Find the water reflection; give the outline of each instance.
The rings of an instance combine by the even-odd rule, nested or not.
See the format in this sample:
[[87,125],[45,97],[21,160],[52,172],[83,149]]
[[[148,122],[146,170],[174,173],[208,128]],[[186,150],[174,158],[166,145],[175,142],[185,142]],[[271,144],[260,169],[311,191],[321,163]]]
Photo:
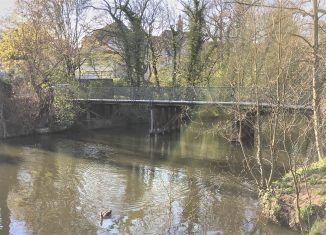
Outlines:
[[[192,132],[184,131],[180,134],[155,138],[149,138],[144,130],[105,130],[65,135],[40,136],[12,139],[0,144],[0,185],[1,231],[5,234],[124,234],[229,234],[267,234],[277,231],[278,234],[290,234],[286,229],[257,223],[257,199],[229,173],[231,165],[236,172],[240,164],[235,164],[238,160],[237,152],[224,140],[212,136],[196,135]],[[101,224],[98,213],[105,208],[113,209],[113,216]]]

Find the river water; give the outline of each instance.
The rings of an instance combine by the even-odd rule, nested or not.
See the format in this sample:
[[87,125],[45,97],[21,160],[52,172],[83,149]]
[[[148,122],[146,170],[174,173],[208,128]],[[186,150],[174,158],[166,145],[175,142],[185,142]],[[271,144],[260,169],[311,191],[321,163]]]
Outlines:
[[[162,137],[150,138],[147,133],[149,128],[140,126],[136,129],[124,128],[62,134],[16,138],[0,142],[0,234],[212,234],[296,234],[285,228],[267,223],[260,219],[257,199],[243,179],[233,176],[242,172],[239,150],[227,141],[209,133],[204,134],[194,131],[190,128],[183,128],[180,133]],[[108,208],[112,209],[112,217],[101,222],[99,216],[99,212]]]

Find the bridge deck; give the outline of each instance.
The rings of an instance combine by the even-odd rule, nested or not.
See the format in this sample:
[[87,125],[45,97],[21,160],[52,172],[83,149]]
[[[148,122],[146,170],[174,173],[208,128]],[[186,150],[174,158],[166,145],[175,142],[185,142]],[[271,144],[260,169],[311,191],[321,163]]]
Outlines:
[[[225,107],[234,107],[239,106],[242,108],[247,109],[252,108],[256,106],[256,102],[246,102],[224,101],[204,101],[172,100],[147,100],[137,99],[133,100],[129,99],[95,99],[89,98],[91,99],[74,99],[74,101],[79,102],[95,103],[110,104],[137,104],[144,105],[167,106],[196,106],[211,105]],[[308,111],[312,111],[312,106],[298,105],[284,105],[283,108],[287,110]],[[264,109],[273,109],[277,105],[263,102],[258,105]]]
[[[250,87],[245,88],[243,87],[238,91],[231,87],[211,87],[207,88],[199,87],[114,87],[94,87],[90,87],[82,87],[79,92],[77,98],[73,100],[77,102],[116,104],[137,104],[144,105],[167,106],[194,106],[211,105],[225,107],[235,107],[239,106],[243,109],[247,109],[255,107],[256,103],[253,97],[254,92]],[[304,91],[296,91],[297,100],[292,98],[290,92],[287,96],[285,100],[293,101],[281,107],[288,110],[308,111],[312,111],[312,107],[310,104],[311,92]],[[263,109],[273,109],[277,107],[275,97],[272,96],[276,91],[270,90],[269,92],[260,92],[260,102],[259,106]]]

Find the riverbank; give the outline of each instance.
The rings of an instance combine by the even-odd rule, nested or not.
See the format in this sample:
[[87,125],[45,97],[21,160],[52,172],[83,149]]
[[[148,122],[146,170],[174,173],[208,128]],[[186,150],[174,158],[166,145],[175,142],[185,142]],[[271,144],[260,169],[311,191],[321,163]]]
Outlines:
[[[295,176],[290,172],[280,179],[274,182],[271,190],[265,193],[261,198],[264,214],[269,219],[279,224],[290,227],[292,229],[298,230],[303,229],[305,233],[314,234],[326,234],[326,160],[323,160],[304,167],[300,168],[295,171]],[[294,184],[294,176],[297,182],[297,188]]]

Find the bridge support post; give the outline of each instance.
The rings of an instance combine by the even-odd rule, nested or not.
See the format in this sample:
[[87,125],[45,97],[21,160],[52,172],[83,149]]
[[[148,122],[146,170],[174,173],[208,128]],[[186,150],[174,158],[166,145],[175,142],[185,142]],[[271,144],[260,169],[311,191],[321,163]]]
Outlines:
[[167,107],[167,111],[166,109],[167,113],[166,112],[167,117],[167,122],[168,120],[167,128],[170,130],[174,129],[172,127],[172,122],[169,122],[169,120],[171,120],[173,114],[172,111],[173,108],[171,107]]
[[233,143],[240,143],[241,140],[241,142],[246,144],[253,145],[254,141],[254,126],[256,118],[256,111],[250,111],[246,113],[244,117],[236,117],[232,124],[231,141]]
[[4,111],[6,109],[4,108],[5,104],[4,103],[0,103],[0,121],[1,127],[0,125],[0,130],[2,130],[2,135],[0,131],[0,140],[2,137],[6,137],[7,136],[7,132],[6,123]]
[[155,116],[154,112],[155,112],[154,108],[150,108],[150,133],[151,135],[154,131],[154,120]]
[[114,109],[114,105],[108,104],[106,105],[104,105],[104,118],[108,119],[112,118]]
[[86,120],[89,121],[91,120],[91,113],[88,109],[86,112]]
[[168,133],[169,132],[180,129],[180,117],[181,111],[180,113],[181,108],[179,107],[165,106],[153,106],[151,107],[150,108],[150,134],[153,135]]
[[172,128],[176,130],[180,130],[181,126],[181,117],[182,111],[181,107],[177,107],[179,106],[173,108],[173,116],[176,115],[178,115],[178,118],[173,122],[172,127]]

